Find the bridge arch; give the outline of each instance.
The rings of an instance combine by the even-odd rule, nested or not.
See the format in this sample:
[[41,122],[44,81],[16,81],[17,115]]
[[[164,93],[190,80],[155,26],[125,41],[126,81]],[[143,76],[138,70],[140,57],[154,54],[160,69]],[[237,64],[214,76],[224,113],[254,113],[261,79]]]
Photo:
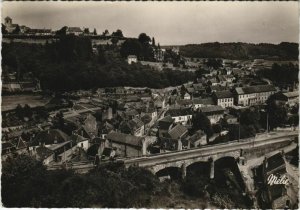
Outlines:
[[207,161],[196,161],[198,162],[194,162],[188,165],[187,164],[186,170],[187,176],[192,175],[201,175],[210,177],[209,176],[211,168],[211,162]]
[[174,180],[174,179],[176,180],[181,179],[182,175],[182,169],[179,167],[173,166],[169,166],[171,167],[166,167],[162,169],[157,171],[155,174],[156,176],[160,178],[161,177],[169,177],[169,178]]

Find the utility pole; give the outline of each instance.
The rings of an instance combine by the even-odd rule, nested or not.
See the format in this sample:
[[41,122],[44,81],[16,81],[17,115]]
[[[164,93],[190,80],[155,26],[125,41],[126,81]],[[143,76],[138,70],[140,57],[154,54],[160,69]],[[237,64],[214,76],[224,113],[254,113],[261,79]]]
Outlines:
[[240,112],[238,116],[239,116],[239,132],[238,143],[240,140]]
[[268,123],[269,118],[268,120],[269,116],[268,111],[267,112],[267,133],[269,133],[269,121]]

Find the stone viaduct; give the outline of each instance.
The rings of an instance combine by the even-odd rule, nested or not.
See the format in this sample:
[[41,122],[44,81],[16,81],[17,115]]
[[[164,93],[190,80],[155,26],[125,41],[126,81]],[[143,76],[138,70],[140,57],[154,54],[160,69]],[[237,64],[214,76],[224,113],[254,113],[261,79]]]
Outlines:
[[210,163],[210,178],[214,178],[214,162],[220,159],[229,157],[233,158],[242,164],[246,163],[247,158],[252,158],[261,157],[268,153],[278,150],[281,151],[292,144],[296,147],[295,139],[298,137],[298,131],[294,131],[290,132],[276,132],[258,135],[255,137],[247,139],[243,139],[220,144],[204,146],[199,148],[195,148],[186,150],[163,153],[134,158],[119,159],[124,162],[126,167],[133,166],[137,166],[146,168],[155,174],[160,171],[167,168],[176,168],[181,170],[181,176],[185,178],[187,167],[192,164],[200,162]]

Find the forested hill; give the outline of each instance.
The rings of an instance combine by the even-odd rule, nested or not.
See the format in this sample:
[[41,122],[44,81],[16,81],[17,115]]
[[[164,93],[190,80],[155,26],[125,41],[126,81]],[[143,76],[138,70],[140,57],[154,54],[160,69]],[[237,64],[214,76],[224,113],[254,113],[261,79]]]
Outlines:
[[5,74],[16,72],[17,80],[22,80],[30,76],[39,79],[43,90],[62,91],[99,88],[103,87],[130,86],[157,88],[180,85],[186,82],[194,79],[194,74],[190,72],[176,71],[168,69],[161,71],[154,70],[149,66],[144,66],[139,63],[130,65],[126,61],[125,57],[122,57],[120,53],[120,46],[114,44],[99,46],[94,50],[91,41],[89,37],[80,37],[69,35],[71,36],[61,36],[56,42],[43,44],[17,43],[18,42],[2,43],[2,69]]
[[215,43],[192,44],[181,46],[180,47],[181,56],[182,55],[186,57],[205,58],[213,58],[236,59],[260,59],[260,58],[276,60],[298,60],[298,47],[299,47],[297,43],[293,43],[283,42],[277,45],[275,44],[260,44],[238,43],[223,43],[213,42]]

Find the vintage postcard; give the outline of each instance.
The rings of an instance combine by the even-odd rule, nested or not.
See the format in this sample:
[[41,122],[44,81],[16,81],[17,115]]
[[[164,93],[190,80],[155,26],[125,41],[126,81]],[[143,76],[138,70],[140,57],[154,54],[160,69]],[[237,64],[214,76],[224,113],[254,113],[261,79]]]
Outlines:
[[299,7],[297,1],[241,2],[205,2],[107,2],[7,1],[2,3],[1,30],[2,34],[1,67],[2,92],[1,97],[1,159],[1,203],[4,208],[91,208],[238,209],[298,209],[299,171],[298,165],[299,83]]

